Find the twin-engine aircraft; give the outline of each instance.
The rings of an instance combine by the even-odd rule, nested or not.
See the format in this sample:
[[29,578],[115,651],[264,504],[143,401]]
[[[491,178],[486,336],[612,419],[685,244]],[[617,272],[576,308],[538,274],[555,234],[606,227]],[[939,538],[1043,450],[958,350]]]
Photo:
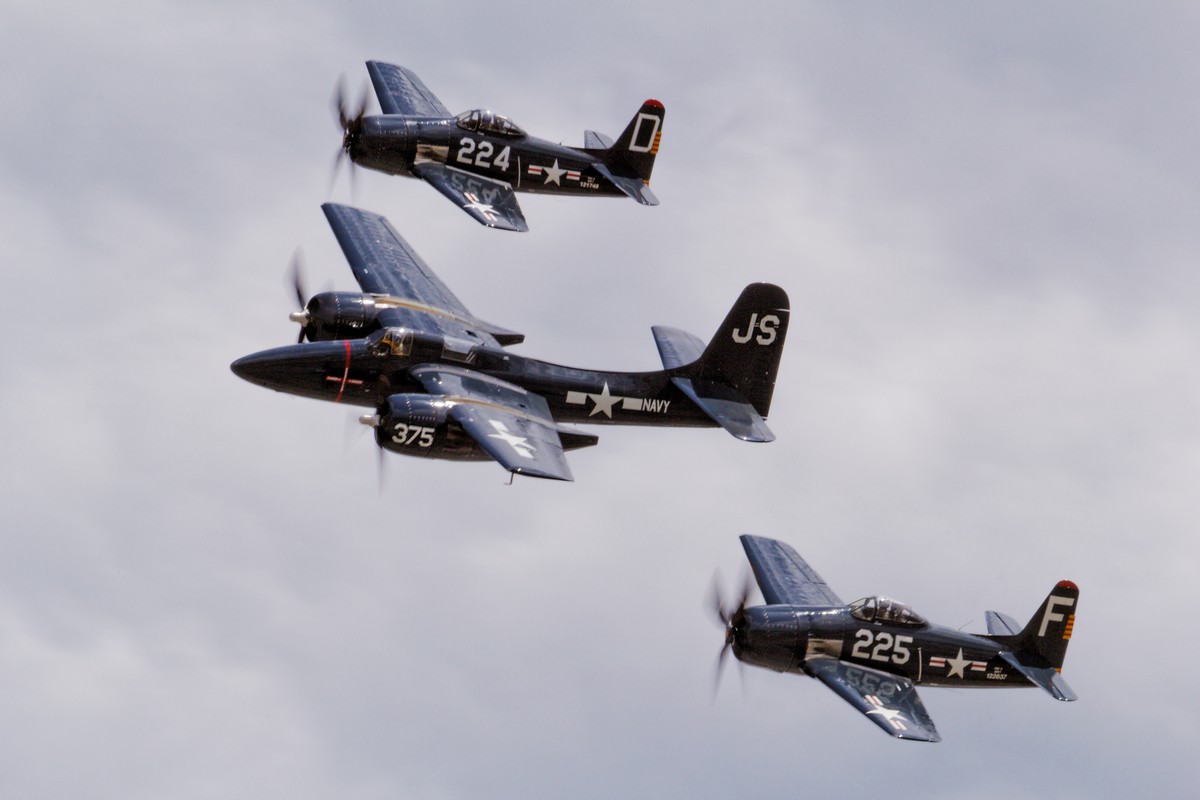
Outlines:
[[383,115],[367,116],[365,96],[357,109],[349,109],[340,86],[335,104],[343,136],[342,148],[353,164],[386,173],[422,178],[483,225],[506,230],[525,232],[528,228],[515,196],[516,191],[575,195],[628,196],[647,206],[659,203],[648,187],[662,132],[665,109],[658,100],[647,100],[616,142],[594,131],[585,131],[583,148],[568,147],[528,135],[510,119],[481,108],[453,115],[413,72],[399,66],[368,60],[367,66]]
[[665,369],[651,372],[604,372],[559,366],[509,353],[503,347],[523,341],[524,336],[475,318],[382,216],[342,205],[324,204],[323,210],[363,292],[326,292],[314,296],[290,318],[301,324],[300,343],[255,353],[233,362],[232,371],[249,382],[290,394],[375,408],[360,421],[373,427],[378,446],[402,454],[456,460],[495,460],[515,474],[571,481],[564,451],[596,444],[598,438],[559,423],[589,423],[723,428],[737,438],[762,443],[774,438],[766,423],[789,319],[789,300],[783,289],[763,282],[746,287],[709,344],[681,330],[659,326],[652,329]]
[[904,604],[884,597],[867,597],[846,605],[790,546],[768,538],[746,535],[740,537],[767,606],[746,608],[749,585],[734,608],[729,609],[715,596],[716,611],[727,633],[718,662],[718,674],[729,649],[742,662],[778,671],[807,674],[821,681],[892,737],[937,743],[941,738],[915,690],[915,684],[960,687],[1040,687],[1057,700],[1071,701],[1077,698],[1060,673],[1075,619],[1079,590],[1073,582],[1060,580],[1025,627],[1000,612],[986,611],[987,634],[968,634],[929,623]]

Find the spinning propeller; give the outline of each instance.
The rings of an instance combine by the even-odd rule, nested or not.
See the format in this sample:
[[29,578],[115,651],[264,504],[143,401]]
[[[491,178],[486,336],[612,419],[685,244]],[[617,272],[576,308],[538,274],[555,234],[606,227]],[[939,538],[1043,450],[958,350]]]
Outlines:
[[290,320],[297,323],[301,326],[297,343],[303,343],[309,328],[311,317],[308,307],[307,294],[304,285],[303,270],[303,254],[301,249],[297,248],[289,264],[288,271],[298,304],[300,310],[292,312],[289,316]]
[[719,685],[727,654],[738,639],[739,633],[746,620],[746,604],[752,589],[749,575],[745,576],[741,593],[735,605],[731,607],[725,603],[718,576],[714,574],[713,580],[709,593],[709,601],[718,623],[725,628],[725,640],[717,660],[714,683],[714,696]]
[[357,138],[362,128],[362,121],[366,113],[368,100],[368,86],[364,84],[358,103],[352,108],[347,105],[345,89],[345,76],[343,75],[338,82],[332,102],[338,125],[343,132],[342,147],[336,155],[331,180],[331,190],[344,159],[348,159],[350,163],[351,194],[354,195],[355,177],[354,160],[351,154]]

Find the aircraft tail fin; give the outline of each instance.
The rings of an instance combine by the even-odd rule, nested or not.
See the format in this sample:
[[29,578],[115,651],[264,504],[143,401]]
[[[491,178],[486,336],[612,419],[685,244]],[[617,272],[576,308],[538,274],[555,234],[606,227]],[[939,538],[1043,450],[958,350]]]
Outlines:
[[758,283],[745,288],[717,332],[707,345],[688,333],[660,326],[653,329],[665,369],[677,371],[670,379],[693,403],[734,436],[747,441],[765,442],[775,439],[765,423],[770,407],[789,318],[789,299],[782,288],[768,283]]
[[[666,110],[661,102],[649,98],[642,106],[615,143],[599,154],[607,166],[619,177],[633,177],[648,186],[662,134],[662,125]],[[595,140],[598,144],[602,137],[595,136]],[[585,132],[585,140],[593,140],[588,136]]]
[[[1068,645],[1072,634],[1079,594],[1079,588],[1071,581],[1063,580],[1057,584],[1028,623],[1014,635],[998,631],[1015,628],[1010,619],[989,611],[989,635],[1009,645],[1012,651],[1004,655],[1006,660],[1032,682],[1060,700],[1073,700],[1077,697],[1060,675]],[[992,626],[993,618],[997,623],[996,628]]]

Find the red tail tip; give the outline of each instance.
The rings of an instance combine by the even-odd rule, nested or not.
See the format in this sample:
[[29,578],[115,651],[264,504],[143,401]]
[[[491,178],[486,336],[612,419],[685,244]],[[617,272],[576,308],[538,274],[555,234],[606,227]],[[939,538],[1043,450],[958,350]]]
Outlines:
[[663,104],[659,101],[655,99],[647,99],[643,105],[651,106],[657,108],[664,108]]
[[1057,584],[1056,588],[1061,588],[1071,590],[1078,591],[1078,586],[1073,582],[1069,580],[1062,580]]

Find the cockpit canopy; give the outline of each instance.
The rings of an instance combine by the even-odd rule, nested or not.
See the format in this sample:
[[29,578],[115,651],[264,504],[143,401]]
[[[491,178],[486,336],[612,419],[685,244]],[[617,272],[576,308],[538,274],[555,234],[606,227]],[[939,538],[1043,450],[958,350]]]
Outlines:
[[495,113],[489,110],[477,109],[464,112],[456,117],[457,125],[464,130],[508,137],[520,137],[525,135],[524,131],[520,128],[509,118]]
[[382,356],[408,356],[413,350],[413,332],[404,328],[386,328],[368,337],[367,342],[367,351],[373,355]]
[[911,609],[907,604],[882,596],[872,596],[859,599],[850,605],[850,614],[856,618],[864,621],[900,625],[918,626],[926,624],[926,620]]

